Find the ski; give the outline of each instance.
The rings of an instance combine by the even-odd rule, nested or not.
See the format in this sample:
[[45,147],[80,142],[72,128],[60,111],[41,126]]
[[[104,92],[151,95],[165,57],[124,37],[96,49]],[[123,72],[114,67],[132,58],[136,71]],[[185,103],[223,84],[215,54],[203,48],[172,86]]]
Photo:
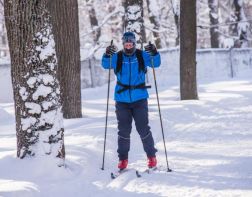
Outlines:
[[152,174],[154,172],[160,172],[161,170],[156,167],[152,168],[149,168],[143,171],[136,170],[136,174],[137,178],[141,178],[143,174]]
[[163,166],[157,166],[159,167],[149,168],[148,168],[142,171],[132,168],[128,168],[121,170],[119,170],[115,172],[111,172],[111,179],[115,179],[126,172],[133,171],[131,170],[135,171],[135,174],[137,178],[140,178],[146,174],[159,173],[164,173],[167,171],[161,167]]
[[129,169],[122,169],[124,170],[119,170],[115,172],[111,172],[111,179],[115,179],[122,174],[129,171]]

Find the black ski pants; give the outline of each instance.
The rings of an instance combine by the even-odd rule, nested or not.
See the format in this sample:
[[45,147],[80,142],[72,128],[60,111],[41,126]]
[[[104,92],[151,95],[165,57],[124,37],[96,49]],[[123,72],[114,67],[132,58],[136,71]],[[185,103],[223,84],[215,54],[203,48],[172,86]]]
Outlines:
[[132,128],[132,121],[134,118],[135,125],[138,132],[141,138],[142,144],[143,142],[143,147],[145,152],[148,157],[154,156],[157,151],[154,146],[154,142],[151,131],[150,130],[148,116],[148,104],[147,99],[143,99],[132,103],[116,102],[116,114],[118,122],[118,148],[117,153],[118,151],[119,160],[128,159],[128,153],[130,149],[130,136]]

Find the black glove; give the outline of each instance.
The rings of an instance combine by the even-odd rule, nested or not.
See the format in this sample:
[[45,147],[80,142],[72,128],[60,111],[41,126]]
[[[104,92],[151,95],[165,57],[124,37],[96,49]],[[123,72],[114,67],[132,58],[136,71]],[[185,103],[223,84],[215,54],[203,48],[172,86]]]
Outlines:
[[116,53],[117,49],[115,45],[109,45],[106,49],[105,55],[107,56],[111,56]]
[[154,44],[150,43],[144,47],[146,52],[150,54],[152,56],[158,55],[156,54],[158,53],[156,48]]

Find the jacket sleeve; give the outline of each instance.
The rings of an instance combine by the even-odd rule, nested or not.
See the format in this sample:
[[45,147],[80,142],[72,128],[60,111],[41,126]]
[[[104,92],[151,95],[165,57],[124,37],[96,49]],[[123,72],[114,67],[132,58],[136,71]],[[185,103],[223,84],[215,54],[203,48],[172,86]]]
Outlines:
[[[108,69],[110,68],[110,57],[105,55],[105,53],[102,58],[102,66],[104,69]],[[111,61],[111,68],[114,69],[116,68],[117,62],[117,53],[115,54],[111,57],[112,58]]]
[[153,61],[153,66],[155,67],[159,67],[161,63],[161,59],[159,51],[155,56],[152,56],[147,53],[147,52],[143,51],[143,55],[144,61],[146,66],[152,67],[152,63]]

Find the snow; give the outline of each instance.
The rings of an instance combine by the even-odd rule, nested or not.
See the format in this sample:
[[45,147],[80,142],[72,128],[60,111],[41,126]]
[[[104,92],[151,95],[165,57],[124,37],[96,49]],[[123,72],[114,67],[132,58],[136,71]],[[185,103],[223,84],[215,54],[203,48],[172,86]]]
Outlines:
[[243,0],[238,0],[238,3],[241,8],[243,5]]
[[40,114],[41,112],[41,106],[39,104],[31,102],[25,102],[25,107],[30,110],[27,111],[32,114]]
[[21,120],[22,130],[26,130],[30,127],[36,123],[36,118],[32,117],[28,117],[26,118],[21,118]]
[[219,18],[218,14],[213,12],[210,12],[212,18],[217,19]]
[[172,0],[171,3],[172,1],[172,5],[174,14],[179,15],[180,15],[180,1],[178,0]]
[[52,91],[53,91],[51,87],[46,86],[42,84],[40,84],[37,88],[37,89],[33,94],[33,96],[32,96],[34,100],[36,100],[40,97],[39,96],[45,97],[43,98],[47,97],[48,94],[52,93]]
[[11,122],[13,121],[13,116],[11,115],[7,112],[1,107],[0,108],[0,122],[3,123],[3,122],[5,123],[8,122],[6,123]]
[[[55,55],[55,43],[52,35],[48,37],[50,38],[49,39],[40,32],[36,34],[36,38],[37,37],[41,39],[42,39],[43,43],[49,42],[45,45],[40,45],[36,47],[36,51],[40,51],[39,56],[39,57],[42,61],[47,59],[49,57],[53,55],[54,53]],[[46,30],[48,31],[47,33],[48,35],[51,30],[52,29],[50,29]]]
[[52,102],[44,101],[42,103],[43,110],[47,110],[54,105],[53,104]]
[[148,2],[150,3],[149,7],[150,5],[150,10],[149,14],[150,16],[154,16],[158,17],[160,13],[160,9],[157,1],[152,1]]
[[30,77],[27,81],[27,85],[28,83],[29,87],[34,88],[34,87],[36,83],[36,82],[40,82],[42,81],[44,85],[53,85],[55,80],[54,79],[52,75],[48,74],[39,74],[35,77]]
[[37,82],[37,78],[35,77],[31,77],[27,80],[27,84],[28,84],[30,88],[34,88],[35,83]]
[[21,96],[23,101],[24,101],[28,98],[29,94],[26,90],[26,88],[24,87],[20,87],[19,92],[20,96]]
[[[230,79],[218,76],[205,80],[201,79],[198,84],[199,100],[179,101],[179,86],[178,81],[168,77],[159,68],[157,78],[168,156],[169,165],[173,172],[164,172],[148,175],[141,178],[136,178],[134,171],[130,171],[114,180],[110,180],[110,172],[116,170],[117,158],[117,123],[114,111],[114,101],[110,100],[105,165],[105,170],[101,171],[105,118],[107,85],[91,89],[82,89],[83,104],[82,109],[84,117],[80,119],[64,120],[65,131],[66,167],[59,167],[45,156],[20,160],[16,158],[16,141],[13,103],[9,104],[0,103],[0,196],[8,197],[13,196],[31,196],[36,197],[49,196],[73,196],[78,197],[131,196],[167,196],[171,197],[190,196],[219,196],[224,197],[233,196],[248,197],[252,195],[252,140],[251,136],[252,130],[252,88],[251,71],[248,77],[243,76]],[[150,125],[152,130],[156,146],[159,150],[157,155],[159,167],[165,170],[166,164],[154,87],[150,90],[149,109]],[[146,166],[146,159],[140,139],[133,124],[131,147],[129,159],[129,167],[143,170]],[[43,143],[44,151],[53,151],[48,144]],[[27,120],[27,129],[31,120]],[[149,83],[153,83],[151,77]],[[45,106],[51,104],[45,102]],[[48,133],[44,133],[46,139]],[[116,85],[113,81],[111,86]],[[112,90],[110,95],[114,95]]]
[[137,5],[131,5],[133,6],[128,6],[127,9],[127,13],[126,13],[128,20],[136,21],[137,20],[141,17],[141,7]]

